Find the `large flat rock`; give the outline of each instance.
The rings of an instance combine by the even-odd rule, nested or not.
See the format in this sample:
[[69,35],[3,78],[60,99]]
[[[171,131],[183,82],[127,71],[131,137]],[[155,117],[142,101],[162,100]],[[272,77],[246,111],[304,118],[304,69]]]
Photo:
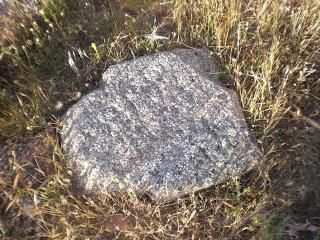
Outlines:
[[260,153],[248,130],[236,93],[222,86],[218,80],[217,68],[214,61],[202,50],[175,49],[177,50],[164,52],[142,57],[111,66],[104,74],[102,83],[100,87],[84,97],[69,109],[63,117],[62,146],[75,171],[80,185],[89,192],[97,193],[108,192],[122,192],[131,191],[149,194],[153,200],[169,200],[208,187],[252,168],[260,159]]

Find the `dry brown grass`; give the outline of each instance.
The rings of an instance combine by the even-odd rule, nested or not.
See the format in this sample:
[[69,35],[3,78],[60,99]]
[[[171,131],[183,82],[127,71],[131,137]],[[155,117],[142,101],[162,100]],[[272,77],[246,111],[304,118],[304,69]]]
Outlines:
[[[320,84],[319,80],[320,36],[320,4],[313,0],[296,1],[196,0],[155,3],[151,1],[122,1],[105,4],[101,1],[52,1],[40,0],[41,11],[31,14],[18,7],[20,20],[5,19],[10,26],[1,38],[1,51],[6,53],[0,63],[1,102],[0,129],[3,140],[0,163],[0,237],[7,239],[103,239],[108,237],[112,239],[288,239],[296,237],[300,239],[318,239],[320,222],[319,131]],[[255,170],[227,182],[171,203],[154,204],[145,199],[138,199],[134,196],[108,196],[103,200],[93,199],[78,192],[73,183],[73,176],[60,148],[58,118],[62,111],[82,94],[98,85],[101,72],[110,64],[141,55],[177,46],[202,47],[211,51],[221,61],[221,80],[238,92],[249,123],[264,152],[264,163]],[[70,69],[68,65],[68,51],[77,68]],[[169,37],[167,40],[157,40],[157,35]]]
[[244,108],[248,111],[252,124],[261,127],[261,135],[267,136],[273,131],[275,126],[283,117],[290,107],[295,107],[293,103],[288,103],[288,101],[301,95],[301,88],[309,76],[316,71],[316,62],[319,58],[320,32],[319,4],[315,1],[247,1],[229,0],[220,2],[207,0],[208,1],[177,1],[174,13],[174,18],[177,23],[179,35],[195,44],[208,47],[218,54],[222,62],[226,64],[224,70],[230,80],[230,84],[236,87],[240,95]]

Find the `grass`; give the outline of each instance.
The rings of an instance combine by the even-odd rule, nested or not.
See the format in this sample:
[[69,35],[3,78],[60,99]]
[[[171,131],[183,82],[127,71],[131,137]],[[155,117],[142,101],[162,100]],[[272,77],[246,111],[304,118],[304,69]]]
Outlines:
[[[29,10],[20,2],[13,2],[14,16],[1,16],[5,26],[0,39],[0,136],[2,143],[0,170],[0,236],[5,239],[98,239],[104,237],[126,239],[319,239],[320,196],[319,129],[320,84],[319,80],[320,36],[320,4],[316,0],[290,1],[231,0],[221,1],[207,0],[171,1],[123,0],[106,2],[97,0],[86,1],[60,0],[54,1],[40,0],[36,10]],[[208,49],[221,63],[221,81],[238,92],[248,121],[264,153],[264,161],[257,169],[207,190],[173,202],[156,205],[145,200],[140,200],[133,196],[106,196],[103,202],[83,195],[74,189],[72,172],[64,158],[59,141],[59,116],[82,95],[98,86],[102,72],[111,64],[138,56],[177,47],[199,47]]]

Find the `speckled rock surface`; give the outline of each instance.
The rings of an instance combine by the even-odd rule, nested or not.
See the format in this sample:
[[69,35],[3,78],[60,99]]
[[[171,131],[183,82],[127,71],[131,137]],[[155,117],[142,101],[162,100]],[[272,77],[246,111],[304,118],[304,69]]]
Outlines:
[[236,93],[224,87],[218,82],[217,69],[214,63],[203,50],[176,49],[172,51],[141,57],[134,60],[111,66],[104,74],[102,83],[100,87],[84,97],[67,111],[63,117],[62,142],[65,153],[75,169],[79,184],[89,192],[97,193],[110,191],[114,192],[131,191],[149,194],[153,200],[168,200],[198,190],[202,189],[229,178],[238,173],[251,169],[260,159],[260,153],[248,130]]

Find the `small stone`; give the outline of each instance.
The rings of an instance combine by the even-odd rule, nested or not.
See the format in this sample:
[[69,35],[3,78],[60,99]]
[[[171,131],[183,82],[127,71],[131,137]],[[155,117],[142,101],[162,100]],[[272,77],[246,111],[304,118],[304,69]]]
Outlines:
[[103,80],[99,88],[84,96],[63,115],[62,145],[68,160],[70,160],[79,184],[89,193],[115,192],[120,193],[126,192],[147,193],[154,201],[169,200],[206,188],[250,169],[261,160],[261,153],[249,133],[236,93],[219,83],[217,74],[218,70],[215,63],[204,50],[177,49],[165,52],[142,57],[111,66],[103,75]]

